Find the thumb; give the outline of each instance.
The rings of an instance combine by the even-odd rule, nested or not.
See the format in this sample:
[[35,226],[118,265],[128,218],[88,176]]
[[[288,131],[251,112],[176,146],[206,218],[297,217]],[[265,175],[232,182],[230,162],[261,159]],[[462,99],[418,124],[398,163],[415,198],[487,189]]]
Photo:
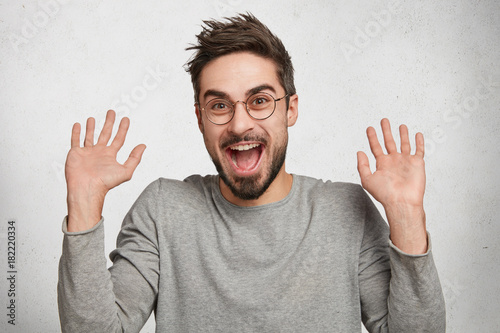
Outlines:
[[369,161],[367,156],[364,152],[358,151],[357,154],[357,169],[360,176],[361,181],[362,185],[367,178],[368,177],[372,175],[369,164]]
[[140,144],[133,149],[125,163],[123,164],[127,171],[128,179],[130,179],[131,178],[133,173],[140,162],[142,158],[143,153],[146,149],[146,145],[142,144]]

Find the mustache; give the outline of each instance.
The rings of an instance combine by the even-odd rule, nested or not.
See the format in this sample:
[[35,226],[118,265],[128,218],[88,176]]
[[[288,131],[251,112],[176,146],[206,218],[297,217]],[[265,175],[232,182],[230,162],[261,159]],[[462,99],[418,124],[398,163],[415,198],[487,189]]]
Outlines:
[[267,146],[267,139],[264,137],[256,134],[252,134],[250,133],[243,136],[234,135],[234,134],[228,136],[224,138],[221,142],[220,147],[223,149],[227,147],[243,141],[253,141],[260,142],[266,146]]

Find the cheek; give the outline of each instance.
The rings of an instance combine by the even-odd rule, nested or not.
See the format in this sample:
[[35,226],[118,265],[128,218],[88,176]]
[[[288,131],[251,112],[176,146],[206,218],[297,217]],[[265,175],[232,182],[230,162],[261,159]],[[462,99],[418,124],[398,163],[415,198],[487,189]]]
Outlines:
[[282,115],[279,116],[281,117],[276,117],[273,122],[271,126],[266,129],[267,133],[269,133],[272,137],[274,142],[279,143],[280,143],[287,137],[288,133],[287,118]]
[[213,126],[212,126],[205,124],[203,132],[204,142],[205,140],[205,145],[209,148],[213,149],[219,146],[219,140],[221,135],[221,131],[217,129],[214,129]]
[[276,110],[274,114],[267,120],[271,121],[268,127],[268,130],[272,130],[273,132],[277,134],[281,134],[288,129],[288,121],[289,123],[288,115],[287,111],[283,110]]

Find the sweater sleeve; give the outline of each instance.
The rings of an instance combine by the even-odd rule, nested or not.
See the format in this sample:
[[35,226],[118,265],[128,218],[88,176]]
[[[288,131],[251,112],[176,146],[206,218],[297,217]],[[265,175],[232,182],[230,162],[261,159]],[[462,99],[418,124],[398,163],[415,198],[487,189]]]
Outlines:
[[420,255],[410,255],[405,253],[400,250],[389,241],[390,245],[390,259],[392,276],[390,283],[390,292],[388,301],[389,315],[388,319],[389,323],[390,332],[445,332],[446,320],[444,296],[443,295],[437,271],[432,256],[432,247],[430,235],[428,233],[428,249],[427,253]]
[[428,234],[429,244],[428,252],[421,255],[410,255],[403,252],[393,245],[389,238],[388,226],[370,199],[366,195],[366,212],[365,227],[362,244],[360,251],[359,272],[359,284],[363,323],[369,332],[445,332],[445,305],[440,283],[432,255],[430,238]]
[[63,250],[59,265],[58,300],[59,312],[62,332],[139,332],[154,308],[158,291],[159,267],[159,256],[157,248],[157,238],[154,218],[156,209],[153,203],[158,191],[153,182],[142,194],[125,217],[117,242],[117,248],[109,255],[114,265],[108,270],[106,266],[106,260],[104,252],[104,228],[102,219],[93,229],[82,232],[67,232],[67,218],[63,221]]

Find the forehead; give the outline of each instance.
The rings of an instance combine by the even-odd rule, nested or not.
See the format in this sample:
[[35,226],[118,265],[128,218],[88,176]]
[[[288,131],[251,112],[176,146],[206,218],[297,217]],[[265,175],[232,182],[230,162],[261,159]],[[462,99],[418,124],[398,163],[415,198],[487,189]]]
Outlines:
[[280,93],[285,90],[282,88],[277,75],[277,66],[272,60],[247,52],[240,52],[222,56],[208,63],[202,71],[200,77],[200,99],[203,99],[204,94],[208,90],[220,91],[235,99],[242,98],[249,91],[253,88],[264,85],[268,85],[274,88],[276,92]]

